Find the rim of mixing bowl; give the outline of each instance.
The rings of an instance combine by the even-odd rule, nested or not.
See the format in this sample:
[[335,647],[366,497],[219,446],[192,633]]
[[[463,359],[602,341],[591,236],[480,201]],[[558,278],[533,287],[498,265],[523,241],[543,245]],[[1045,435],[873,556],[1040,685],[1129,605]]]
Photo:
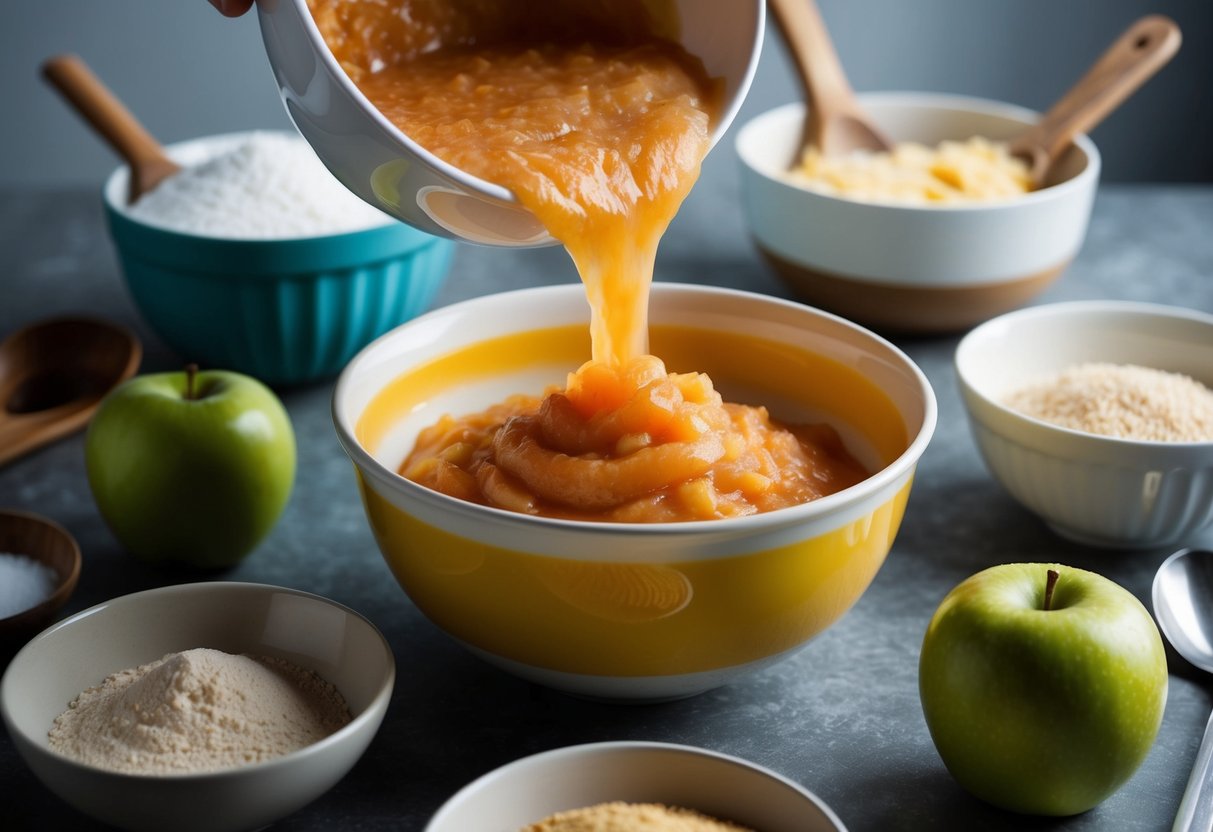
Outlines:
[[375,351],[404,327],[428,326],[441,318],[459,314],[459,309],[471,304],[500,303],[502,299],[536,298],[532,304],[546,296],[582,292],[581,284],[564,284],[523,289],[476,298],[434,310],[401,325],[365,346],[343,369],[334,388],[330,410],[339,441],[355,465],[408,492],[414,498],[440,507],[486,513],[496,521],[530,527],[547,526],[568,530],[584,530],[615,535],[672,535],[724,531],[739,533],[794,524],[817,517],[887,487],[914,471],[937,426],[938,407],[934,390],[920,367],[902,350],[881,336],[840,316],[791,301],[756,293],[719,287],[655,282],[653,294],[672,295],[706,295],[741,301],[758,302],[823,320],[831,325],[860,334],[872,345],[890,353],[914,381],[922,398],[922,422],[897,457],[853,486],[808,502],[750,516],[691,521],[651,523],[627,523],[577,520],[529,515],[465,501],[408,480],[382,463],[357,440],[353,424],[360,414],[347,421],[344,404],[360,364],[370,359]]

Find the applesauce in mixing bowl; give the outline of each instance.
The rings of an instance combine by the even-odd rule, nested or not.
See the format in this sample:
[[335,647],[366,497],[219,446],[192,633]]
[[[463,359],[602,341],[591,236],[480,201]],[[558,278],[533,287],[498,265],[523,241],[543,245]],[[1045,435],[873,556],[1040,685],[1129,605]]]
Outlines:
[[572,519],[629,522],[666,522],[742,516],[805,502],[860,482],[868,473],[847,453],[837,433],[827,425],[778,426],[764,408],[725,403],[704,373],[668,373],[660,359],[646,355],[618,369],[592,361],[570,376],[565,390],[550,390],[545,397],[516,396],[481,413],[456,419],[448,416],[420,433],[413,451],[400,468],[404,477],[463,499],[526,513]]
[[677,29],[672,5],[662,0],[597,0],[581,3],[539,0],[523,4],[486,0],[310,0],[320,32],[353,81],[382,114],[438,157],[481,178],[507,187],[568,250],[580,274],[591,309],[592,359],[545,397],[517,397],[481,413],[445,419],[422,433],[400,472],[410,479],[460,498],[521,512],[579,519],[658,522],[738,516],[796,504],[846,488],[867,476],[829,426],[784,427],[772,422],[763,408],[723,403],[705,374],[668,374],[660,360],[648,354],[648,299],[658,241],[697,178],[717,108],[720,82],[669,36]]

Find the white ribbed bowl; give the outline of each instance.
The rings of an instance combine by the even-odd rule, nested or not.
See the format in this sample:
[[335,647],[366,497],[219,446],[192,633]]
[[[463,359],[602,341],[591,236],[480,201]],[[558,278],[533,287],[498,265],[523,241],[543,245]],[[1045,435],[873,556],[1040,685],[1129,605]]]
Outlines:
[[1116,301],[1094,301],[1044,305],[1003,315],[973,330],[960,343],[954,360],[974,439],[991,473],[1020,503],[1043,518],[1060,535],[1084,544],[1113,548],[1148,548],[1181,542],[1213,522],[1213,441],[1184,443],[1116,439],[1063,428],[1021,414],[1000,403],[1004,395],[1032,380],[1084,362],[1134,364],[1187,375],[1213,388],[1213,315],[1175,307]]

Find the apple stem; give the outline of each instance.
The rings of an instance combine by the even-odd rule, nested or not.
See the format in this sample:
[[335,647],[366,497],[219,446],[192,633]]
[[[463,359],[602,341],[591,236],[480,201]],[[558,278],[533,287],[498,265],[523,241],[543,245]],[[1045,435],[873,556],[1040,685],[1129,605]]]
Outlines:
[[196,398],[195,389],[195,383],[197,374],[199,369],[197,363],[188,363],[185,369],[186,373],[186,387],[185,396],[186,400],[192,400]]
[[1050,569],[1047,572],[1047,580],[1044,599],[1043,609],[1047,611],[1051,610],[1054,591],[1059,578],[1059,574],[1056,570]]

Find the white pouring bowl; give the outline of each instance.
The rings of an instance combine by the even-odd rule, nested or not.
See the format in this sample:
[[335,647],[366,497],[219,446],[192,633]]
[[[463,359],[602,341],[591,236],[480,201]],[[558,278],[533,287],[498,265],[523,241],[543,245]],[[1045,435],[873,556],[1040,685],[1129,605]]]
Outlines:
[[[369,102],[340,66],[320,34],[304,0],[260,0],[257,7],[265,48],[289,116],[328,168],[348,188],[369,203],[407,223],[429,233],[488,245],[530,247],[555,244],[538,220],[520,204],[508,189],[473,176],[438,158],[396,127]],[[712,145],[720,139],[737,113],[753,78],[763,39],[765,11],[764,0],[674,0],[681,20],[681,45],[701,59],[709,75],[725,79],[720,116],[713,131]]]

